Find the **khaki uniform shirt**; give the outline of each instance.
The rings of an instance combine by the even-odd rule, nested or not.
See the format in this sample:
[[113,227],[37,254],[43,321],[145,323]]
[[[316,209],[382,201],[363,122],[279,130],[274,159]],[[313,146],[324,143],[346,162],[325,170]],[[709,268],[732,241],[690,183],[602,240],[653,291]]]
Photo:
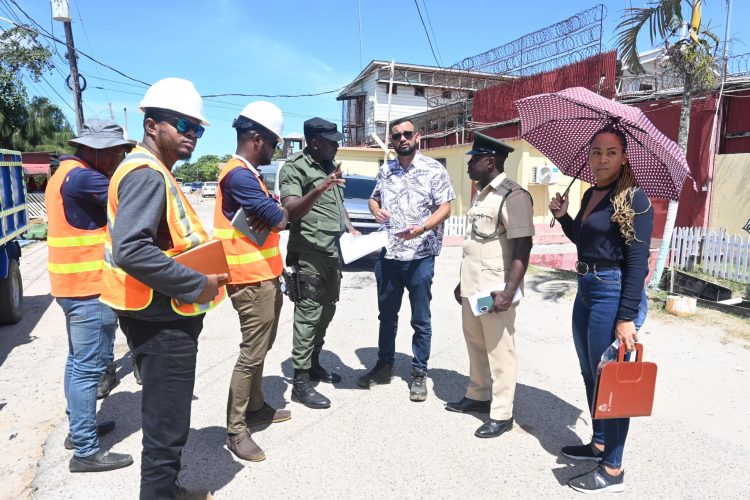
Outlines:
[[533,211],[530,195],[502,172],[487,186],[477,193],[467,214],[467,222],[460,276],[461,296],[466,297],[480,292],[505,289],[506,274],[511,267],[514,239],[534,236]]
[[[329,255],[338,255],[338,239],[346,230],[345,212],[342,186],[336,186],[322,194],[307,214],[299,219],[291,221],[288,245],[288,252],[303,253],[312,251]],[[324,181],[335,169],[335,163],[320,164],[314,161],[306,148],[284,164],[279,173],[280,195],[281,200],[288,196],[302,197]]]

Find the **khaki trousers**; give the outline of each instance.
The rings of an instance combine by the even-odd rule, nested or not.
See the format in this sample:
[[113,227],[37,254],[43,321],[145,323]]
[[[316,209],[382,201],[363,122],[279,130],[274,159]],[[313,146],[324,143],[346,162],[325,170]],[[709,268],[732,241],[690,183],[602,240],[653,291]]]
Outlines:
[[239,316],[242,339],[240,346],[240,352],[231,377],[227,408],[227,434],[239,434],[245,427],[246,413],[259,410],[263,407],[265,400],[262,389],[262,376],[266,354],[273,345],[278,327],[279,316],[283,301],[278,277],[252,285],[229,285],[228,289],[232,303]]
[[464,297],[462,301],[462,314],[463,330],[470,362],[470,378],[465,397],[480,401],[492,400],[490,414],[490,418],[496,420],[506,420],[512,417],[514,396],[517,378],[517,361],[514,338],[515,306],[501,313],[488,313],[475,317],[470,308],[468,299]]

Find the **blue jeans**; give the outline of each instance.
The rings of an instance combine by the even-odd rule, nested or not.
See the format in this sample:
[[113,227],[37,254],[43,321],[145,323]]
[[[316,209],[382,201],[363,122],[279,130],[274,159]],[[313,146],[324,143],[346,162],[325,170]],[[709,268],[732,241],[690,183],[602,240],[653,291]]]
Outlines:
[[[594,395],[595,381],[598,365],[604,352],[615,339],[615,329],[620,299],[622,274],[620,269],[608,269],[595,273],[591,272],[578,276],[578,288],[573,310],[572,321],[573,338],[586,389],[587,399],[590,409]],[[629,419],[614,419],[592,420],[594,442],[604,445],[603,464],[612,468],[621,468],[624,447],[629,425]],[[646,317],[647,309],[647,296],[644,288],[638,314],[634,321],[636,329],[640,329]]]
[[75,444],[75,456],[82,457],[90,456],[100,450],[96,430],[96,412],[97,390],[100,377],[113,356],[112,348],[118,323],[116,314],[107,306],[101,303],[98,298],[85,299],[65,298],[56,298],[65,313],[69,348],[64,376],[64,389],[67,402],[66,412],[69,417],[69,428],[72,439]]
[[426,370],[431,348],[431,317],[430,308],[432,279],[434,275],[434,256],[408,261],[384,259],[385,251],[384,249],[375,265],[375,275],[377,283],[379,314],[379,349],[378,356],[380,360],[393,364],[395,355],[395,341],[398,323],[398,314],[401,307],[404,289],[408,290],[412,312],[411,325],[414,331],[412,339],[413,360],[412,366]]

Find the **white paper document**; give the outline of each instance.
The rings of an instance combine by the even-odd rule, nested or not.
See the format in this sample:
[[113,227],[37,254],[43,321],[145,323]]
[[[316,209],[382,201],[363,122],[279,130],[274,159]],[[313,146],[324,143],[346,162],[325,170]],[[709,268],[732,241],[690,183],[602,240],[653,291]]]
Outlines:
[[[493,310],[494,300],[491,294],[491,292],[499,290],[504,290],[505,286],[506,285],[502,284],[485,291],[469,296],[468,298],[472,312],[476,316],[483,315]],[[518,304],[523,297],[523,293],[520,288],[517,288],[512,300],[514,306]]]
[[357,236],[347,233],[342,234],[340,241],[340,245],[343,262],[347,264],[368,255],[381,249],[388,243],[388,234],[384,231],[377,231],[369,234]]

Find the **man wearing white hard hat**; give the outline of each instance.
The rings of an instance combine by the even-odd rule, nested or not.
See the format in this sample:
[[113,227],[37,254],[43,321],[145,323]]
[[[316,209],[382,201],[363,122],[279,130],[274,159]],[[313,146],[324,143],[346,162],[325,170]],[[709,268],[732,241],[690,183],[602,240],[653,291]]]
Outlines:
[[[202,99],[190,81],[168,77],[157,82],[148,89],[141,103],[144,114],[144,138],[120,164],[110,183],[107,214],[108,228],[105,237],[102,301],[116,311],[142,378],[142,442],[140,499],[185,498],[187,492],[176,484],[182,451],[188,437],[195,373],[198,337],[202,329],[204,313],[214,307],[225,295],[226,274],[204,275],[180,264],[171,258],[210,239],[196,214],[170,172],[176,161],[189,159],[207,123],[204,117]],[[200,498],[194,494],[188,498]]]
[[[283,114],[277,106],[264,100],[247,104],[233,124],[237,134],[237,151],[220,171],[214,216],[214,237],[222,241],[232,279],[226,289],[239,316],[242,338],[239,355],[231,378],[227,408],[227,448],[242,460],[260,461],[265,459],[265,454],[252,438],[250,428],[257,425],[284,421],[291,418],[291,411],[273,408],[265,402],[262,387],[262,376],[265,358],[275,339],[283,300],[279,279],[283,266],[278,233],[286,227],[288,213],[271,196],[256,167],[271,163],[274,151],[282,139],[283,127]],[[245,215],[258,236],[252,239],[234,228],[231,222],[239,210],[244,210]],[[271,231],[258,231],[259,225]]]

